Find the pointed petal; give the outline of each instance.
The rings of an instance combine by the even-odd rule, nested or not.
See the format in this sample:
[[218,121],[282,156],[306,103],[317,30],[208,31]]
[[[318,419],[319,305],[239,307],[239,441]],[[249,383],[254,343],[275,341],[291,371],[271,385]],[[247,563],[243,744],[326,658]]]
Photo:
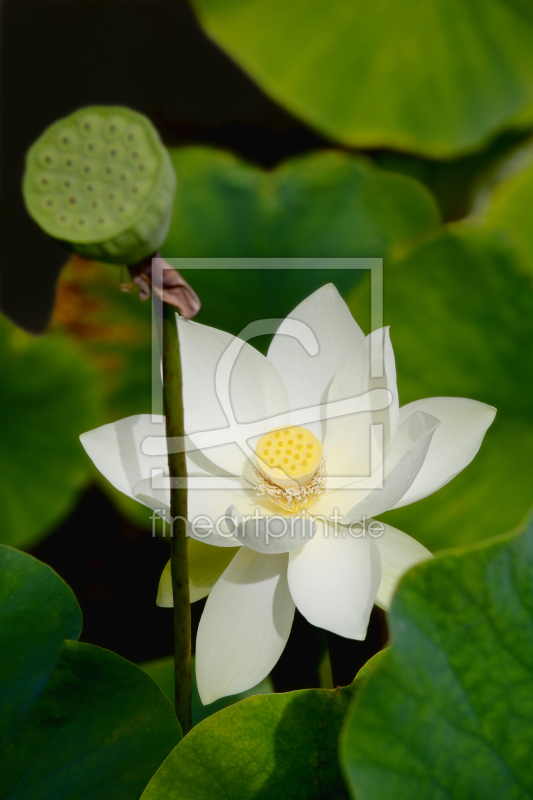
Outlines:
[[399,426],[399,398],[396,379],[395,359],[388,327],[375,331],[366,337],[365,344],[367,348],[369,360],[371,367],[371,374],[377,376],[371,378],[369,382],[369,390],[380,388],[387,389],[391,394],[391,404],[385,409],[372,412],[372,424],[383,424],[384,428],[384,438],[383,436],[385,454],[391,451]]
[[[253,347],[230,334],[220,330],[179,318],[178,326],[182,361],[185,429],[194,442],[196,432],[210,432],[209,441],[211,445],[204,450],[207,457],[229,473],[240,476],[247,474],[248,467],[246,455],[238,445],[216,445],[228,435],[228,426],[235,442],[239,434],[239,425],[259,421],[280,414],[286,414],[288,422],[289,402],[283,381],[273,364]],[[269,429],[268,424],[262,433]]]
[[[399,580],[408,569],[415,565],[433,557],[429,550],[414,539],[401,531],[387,524],[380,522],[376,524],[380,524],[383,534],[375,539],[378,545],[381,554],[382,578],[375,601],[376,605],[388,611],[390,607],[393,595]],[[369,520],[370,525],[373,521],[375,526],[375,521]]]
[[[190,599],[192,603],[207,596],[218,579],[236,554],[236,549],[212,547],[192,539],[188,539],[188,560]],[[162,573],[159,585],[157,599],[157,605],[163,607],[173,607],[173,598],[171,578],[171,566],[169,560]]]
[[[173,595],[171,579],[171,564],[170,559],[165,566],[160,578],[156,600],[156,604],[161,607],[173,607]],[[191,602],[193,602],[192,595],[191,596]]]
[[400,420],[406,419],[413,411],[422,411],[438,418],[441,424],[433,437],[424,463],[410,488],[396,504],[396,508],[415,502],[433,493],[448,483],[471,462],[479,450],[485,434],[495,417],[496,409],[478,401],[463,398],[447,397],[421,399],[400,408]]
[[[358,342],[364,341],[364,335],[352,316],[346,304],[332,284],[328,284],[315,292],[294,309],[278,330],[270,346],[267,357],[281,375],[287,389],[291,410],[307,408],[326,402],[326,389],[348,354]],[[307,324],[316,337],[319,353],[312,355],[308,354],[300,342],[293,336],[283,334],[291,328],[287,321],[295,319]],[[324,429],[322,424],[318,422],[305,425],[322,440]]]
[[437,419],[420,411],[416,411],[400,424],[393,447],[384,464],[384,477],[382,485],[374,489],[368,488],[367,480],[360,480],[349,486],[324,494],[310,507],[308,513],[316,517],[325,517],[330,520],[335,514],[346,526],[359,519],[375,516],[393,508],[395,503],[399,501],[410,487],[423,464],[433,435],[439,424]]
[[[324,448],[328,463],[328,474],[337,477],[347,477],[350,483],[359,477],[368,474],[370,466],[370,427],[372,423],[371,412],[354,412],[341,416],[329,418],[325,421]],[[357,398],[369,391],[370,369],[368,351],[363,340],[352,349],[335,375],[327,392],[327,404]]]
[[[400,426],[392,449],[385,462],[385,475],[382,487],[376,488],[366,493],[346,515],[343,520],[343,524],[349,524],[354,521],[379,515],[392,508],[406,493],[418,474],[425,460],[433,436],[440,423],[437,419],[421,411],[415,411]],[[345,490],[341,490],[337,493],[342,494]]]
[[[360,477],[369,475],[371,467],[371,425],[383,426],[383,435],[379,437],[384,453],[388,453],[398,430],[399,407],[394,355],[387,327],[372,333],[351,351],[335,375],[327,392],[327,404],[341,400],[355,400],[371,390],[382,389],[389,391],[390,403],[385,408],[373,404],[371,412],[355,411],[339,417],[328,418],[326,422],[324,449],[328,457],[328,476],[346,477],[350,483]],[[374,393],[370,398],[375,403],[378,398]]]
[[[81,434],[80,439],[85,450],[97,468],[115,488],[136,500],[131,489],[140,481],[152,475],[152,469],[168,470],[168,456],[165,452],[155,456],[147,456],[142,451],[142,443],[147,437],[165,436],[164,416],[153,417],[149,415],[135,415]],[[196,471],[196,466],[188,459],[187,467],[189,472]]]
[[268,675],[283,651],[291,629],[294,613],[294,604],[287,585],[287,554],[264,556],[243,546],[210,592],[198,629],[196,652],[196,672],[199,692],[203,704],[208,704],[221,697],[243,691],[255,685]]
[[339,525],[336,531],[332,526],[322,526],[310,544],[289,556],[288,582],[291,594],[298,608],[310,623],[347,638],[362,640],[366,637],[369,618],[381,579],[381,569],[379,549],[375,541],[367,534],[356,539],[345,527]]

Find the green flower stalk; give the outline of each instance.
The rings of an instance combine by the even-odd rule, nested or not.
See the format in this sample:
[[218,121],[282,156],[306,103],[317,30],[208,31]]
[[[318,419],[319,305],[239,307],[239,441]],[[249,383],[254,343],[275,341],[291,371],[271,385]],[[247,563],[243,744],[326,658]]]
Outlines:
[[[170,494],[170,510],[172,522],[170,543],[171,551],[171,576],[173,599],[175,675],[175,709],[184,735],[192,728],[191,648],[191,618],[188,564],[187,531],[187,487],[171,487]],[[167,439],[185,437],[181,362],[175,309],[169,304],[163,303],[163,365],[164,401]],[[185,452],[169,452],[168,458],[170,475],[182,479],[187,477]]]

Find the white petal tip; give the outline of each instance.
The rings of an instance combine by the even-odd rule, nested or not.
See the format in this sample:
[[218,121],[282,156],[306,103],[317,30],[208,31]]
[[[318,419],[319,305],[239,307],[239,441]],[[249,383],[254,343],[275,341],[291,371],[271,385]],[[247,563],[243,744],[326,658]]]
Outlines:
[[168,561],[161,575],[156,601],[156,605],[160,607],[170,608],[173,607],[173,596],[171,576],[171,565]]
[[172,602],[167,602],[164,598],[160,599],[158,595],[158,597],[156,601],[156,606],[163,608],[170,608],[174,607]]
[[348,631],[345,629],[339,630],[335,630],[332,628],[325,629],[341,637],[349,640],[358,641],[365,641],[368,631],[368,622],[364,629],[364,631],[360,630],[355,631]]
[[226,695],[220,694],[211,694],[205,693],[198,688],[199,695],[202,705],[206,706],[225,696]]

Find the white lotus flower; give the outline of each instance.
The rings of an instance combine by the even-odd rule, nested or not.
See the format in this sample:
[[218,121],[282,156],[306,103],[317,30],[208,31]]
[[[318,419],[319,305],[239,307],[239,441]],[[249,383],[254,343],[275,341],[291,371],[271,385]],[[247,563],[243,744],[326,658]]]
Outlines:
[[[196,657],[198,687],[203,703],[253,687],[272,670],[288,639],[296,606],[310,623],[348,638],[364,640],[373,603],[388,609],[397,581],[409,567],[431,556],[428,550],[406,534],[386,524],[372,525],[375,516],[426,497],[446,484],[472,461],[495,414],[494,408],[473,400],[445,397],[420,400],[399,408],[393,352],[387,328],[365,337],[335,288],[329,284],[303,301],[279,327],[266,357],[228,333],[178,318],[184,385],[185,428],[189,438],[188,473],[195,488],[189,488],[189,539],[191,600],[209,595],[198,631]],[[169,491],[150,479],[154,469],[168,470],[163,424],[148,415],[138,415],[82,434],[81,441],[96,466],[117,489],[164,515],[169,513]],[[173,605],[168,564],[160,584],[158,604]],[[214,386],[235,355],[226,396]],[[371,377],[371,366],[382,357],[382,377]],[[373,486],[373,479],[376,465],[383,481]],[[279,525],[293,525],[284,536]]]

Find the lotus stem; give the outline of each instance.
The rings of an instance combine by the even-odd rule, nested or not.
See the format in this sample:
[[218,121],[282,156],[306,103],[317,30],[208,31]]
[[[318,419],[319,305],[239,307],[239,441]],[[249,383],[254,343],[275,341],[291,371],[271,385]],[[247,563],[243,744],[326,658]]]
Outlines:
[[[185,486],[171,486],[170,491],[170,551],[173,600],[173,627],[175,674],[175,706],[176,714],[184,735],[188,733],[192,726],[191,673],[191,620],[188,566],[187,531],[187,490]],[[167,438],[184,437],[184,419],[181,364],[175,307],[163,302],[163,390]],[[185,479],[187,475],[185,453],[168,453],[169,473],[172,478]]]

